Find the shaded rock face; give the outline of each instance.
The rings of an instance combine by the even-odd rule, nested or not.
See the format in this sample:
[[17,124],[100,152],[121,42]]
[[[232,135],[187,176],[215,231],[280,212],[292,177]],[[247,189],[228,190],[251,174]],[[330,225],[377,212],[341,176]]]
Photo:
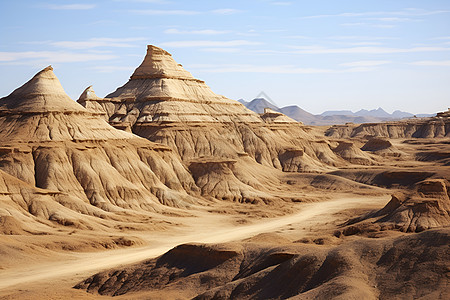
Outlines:
[[399,138],[435,138],[450,137],[450,117],[443,115],[439,117],[409,119],[395,122],[375,123],[369,123],[358,125],[353,124],[343,125],[335,125],[326,130],[325,135],[329,137],[338,138],[363,137],[368,136],[376,137]]
[[351,225],[343,229],[342,233],[345,235],[351,235],[359,233],[374,232],[388,230],[398,230],[404,232],[420,232],[426,230],[450,225],[450,201],[448,188],[449,182],[444,179],[427,179],[416,184],[413,191],[408,194],[394,194],[388,204],[380,210],[352,220],[347,223]]
[[241,103],[213,93],[203,81],[196,79],[175,62],[171,55],[162,49],[149,45],[144,60],[125,85],[100,100],[93,100],[103,107],[103,111],[107,113],[110,124],[119,128],[131,128],[132,132],[149,140],[167,145],[180,155],[183,160],[187,161],[201,157],[211,157],[233,159],[239,159],[239,153],[245,152],[258,163],[282,170],[284,163],[280,158],[287,148],[295,148],[304,150],[304,159],[295,166],[288,168],[297,171],[321,171],[330,169],[330,162],[335,160],[336,156],[327,145],[323,144],[324,139],[310,133],[308,128],[281,114],[267,114],[262,117],[244,107]]
[[450,225],[450,200],[446,185],[449,183],[442,179],[429,179],[416,184],[415,192],[408,196],[402,201],[395,197],[391,201],[382,211],[385,215],[376,222],[383,223],[392,224],[395,228],[405,232],[418,232],[433,228]]
[[344,159],[352,163],[362,165],[372,165],[376,164],[376,163],[370,155],[364,152],[353,144],[352,142],[341,141],[338,146],[334,149],[333,150],[334,152]]
[[[50,66],[37,74],[29,81],[8,96],[0,100],[0,169],[31,186],[58,194],[61,202],[72,209],[84,211],[88,214],[97,214],[97,210],[88,207],[94,207],[104,211],[111,212],[127,209],[157,211],[162,209],[161,203],[172,206],[184,206],[196,201],[192,196],[198,195],[198,189],[190,173],[172,150],[165,146],[153,143],[129,133],[115,129],[103,120],[97,114],[87,110],[69,98],[64,92]],[[36,216],[42,210],[40,202],[36,201],[22,208]],[[25,201],[17,196],[6,196],[9,204]],[[45,213],[42,217],[51,218],[53,214]],[[70,213],[62,209],[58,216]],[[86,92],[86,99],[95,98]]]
[[125,268],[97,273],[74,287],[103,295],[130,295],[134,292],[161,291],[161,296],[166,291],[177,291],[185,296],[197,299],[282,299],[293,297],[304,299],[392,299],[397,297],[408,298],[418,297],[444,299],[449,296],[446,282],[447,262],[450,258],[445,246],[448,242],[449,229],[442,229],[393,239],[381,240],[373,240],[365,239],[340,245],[332,248],[308,245],[289,245],[277,247],[250,244],[200,245],[180,245],[159,258]]

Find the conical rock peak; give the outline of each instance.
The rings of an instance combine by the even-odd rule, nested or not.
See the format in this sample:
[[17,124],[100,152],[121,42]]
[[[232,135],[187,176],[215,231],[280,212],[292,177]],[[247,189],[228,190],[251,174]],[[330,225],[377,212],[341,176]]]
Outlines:
[[60,112],[65,111],[83,111],[84,109],[66,94],[60,82],[53,72],[53,67],[49,66],[39,72],[31,79],[23,85],[15,90],[8,96],[0,99],[0,111],[5,110],[9,111],[29,113],[32,112],[43,112],[56,111]]
[[179,79],[192,80],[198,81],[187,71],[172,58],[171,54],[166,51],[162,49],[152,45],[147,45],[147,53],[143,61],[139,67],[135,70],[130,79],[132,80],[137,79],[169,78]]

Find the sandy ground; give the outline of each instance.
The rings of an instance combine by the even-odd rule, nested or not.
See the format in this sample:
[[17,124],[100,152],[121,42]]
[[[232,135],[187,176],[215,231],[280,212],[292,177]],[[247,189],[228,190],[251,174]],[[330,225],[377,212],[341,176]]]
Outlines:
[[330,224],[343,217],[340,213],[354,209],[374,209],[383,207],[389,200],[389,196],[380,196],[348,197],[342,195],[333,200],[316,203],[297,204],[298,212],[286,216],[267,219],[260,219],[250,224],[240,225],[229,220],[234,215],[223,215],[218,219],[216,215],[207,214],[206,212],[198,213],[194,220],[183,220],[188,227],[184,232],[165,234],[150,234],[140,236],[150,242],[147,246],[98,252],[80,253],[73,252],[65,253],[56,253],[52,259],[14,268],[1,270],[0,275],[0,297],[6,299],[65,299],[69,297],[76,299],[106,298],[104,296],[92,295],[71,288],[83,279],[99,271],[156,257],[164,253],[179,244],[195,242],[202,243],[219,243],[243,240],[263,233],[280,232],[287,232],[298,239],[308,235],[313,231],[322,230],[326,224]]

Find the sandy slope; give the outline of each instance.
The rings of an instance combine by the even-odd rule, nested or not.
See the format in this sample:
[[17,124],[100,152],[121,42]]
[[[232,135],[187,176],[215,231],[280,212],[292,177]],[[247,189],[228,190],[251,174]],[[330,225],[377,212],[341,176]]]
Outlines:
[[[220,243],[241,240],[263,233],[274,232],[287,226],[298,225],[308,231],[313,225],[331,223],[336,217],[336,213],[348,209],[360,208],[363,201],[365,208],[378,208],[384,205],[390,198],[386,196],[378,197],[363,198],[340,197],[333,200],[317,203],[300,204],[302,209],[294,214],[262,221],[249,225],[235,225],[217,221],[216,217],[206,214],[201,217],[201,222],[190,223],[189,234],[180,234],[169,236],[147,236],[152,242],[150,246],[135,248],[116,250],[98,253],[73,253],[62,256],[60,260],[32,265],[18,269],[4,270],[0,273],[0,298],[9,295],[10,299],[25,299],[30,296],[23,287],[32,287],[33,293],[45,297],[50,297],[47,287],[57,282],[62,288],[58,291],[53,291],[52,298],[63,289],[67,291],[66,296],[72,293],[80,293],[80,291],[74,292],[69,289],[81,279],[94,272],[159,256],[175,246],[184,243],[194,242],[205,243]],[[301,237],[301,229],[297,237]]]

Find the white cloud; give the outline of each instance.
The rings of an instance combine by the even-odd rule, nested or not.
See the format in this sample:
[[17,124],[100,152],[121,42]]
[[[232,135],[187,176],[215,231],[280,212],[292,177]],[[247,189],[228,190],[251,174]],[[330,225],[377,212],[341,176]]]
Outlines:
[[288,6],[292,4],[292,2],[282,1],[275,1],[270,3],[273,5],[284,6]]
[[62,5],[50,4],[46,6],[46,7],[53,10],[88,10],[93,9],[97,6],[94,4],[64,4]]
[[189,68],[198,72],[213,73],[258,73],[281,74],[313,74],[336,73],[342,73],[365,72],[373,70],[372,68],[364,67],[358,67],[342,69],[332,69],[310,68],[302,68],[291,65],[261,65],[239,64],[213,65],[202,64],[197,65],[190,65]]
[[225,9],[220,9],[212,10],[211,12],[215,14],[217,14],[228,15],[238,13],[242,11],[235,9],[223,8]]
[[131,2],[146,3],[163,4],[167,4],[171,3],[170,1],[162,0],[113,0],[116,2]]
[[206,14],[210,14],[229,15],[241,12],[241,10],[224,8],[225,9],[217,9],[209,11],[184,10],[164,10],[142,9],[138,10],[134,9],[130,10],[127,11],[134,14],[143,15],[150,15],[157,16],[157,15],[161,16],[176,15],[182,16],[182,15],[186,16],[193,15]]
[[427,52],[435,52],[450,51],[450,48],[438,47],[424,47],[402,48],[374,47],[359,47],[337,48],[327,48],[319,46],[290,46],[293,48],[298,49],[293,53],[302,54],[383,54],[404,53]]
[[383,65],[391,63],[390,61],[371,60],[367,60],[369,61],[357,61],[345,63],[341,63],[340,65],[342,66],[351,67],[371,67]]
[[410,63],[411,65],[424,66],[443,66],[447,67],[450,66],[450,60],[445,60],[443,61],[418,61]]
[[385,22],[400,22],[413,21],[417,21],[419,20],[410,18],[394,17],[379,17],[377,18],[367,18],[367,20],[371,20]]
[[176,41],[161,43],[161,46],[166,47],[182,48],[193,47],[231,47],[251,45],[258,45],[263,44],[259,42],[255,42],[244,40],[219,41],[194,40],[196,41]]
[[407,9],[400,11],[383,11],[361,12],[350,12],[334,14],[329,14],[313,15],[301,17],[305,19],[312,18],[317,18],[338,17],[359,17],[382,16],[396,16],[394,15],[403,16],[426,16],[439,14],[450,13],[450,10],[435,10],[431,11],[419,9]]
[[136,38],[93,38],[83,41],[63,41],[51,42],[50,44],[57,47],[76,49],[85,49],[101,47],[118,47],[122,48],[127,47],[134,47],[137,45],[130,43],[133,42],[145,40],[145,38],[138,37]]
[[291,35],[289,36],[283,36],[283,38],[298,39],[310,39],[310,37],[301,35]]
[[330,36],[326,38],[328,39],[335,40],[391,40],[396,38],[391,37],[373,36]]
[[149,9],[147,10],[129,10],[129,12],[140,15],[188,15],[197,15],[203,13],[199,11],[185,10],[153,10]]
[[208,52],[225,53],[233,53],[240,52],[240,49],[238,48],[231,48],[225,47],[227,48],[207,48],[201,49],[201,51]]
[[91,69],[96,71],[100,73],[112,73],[118,71],[134,71],[135,69],[135,67],[125,66],[116,66],[112,65],[110,66],[96,66],[92,68]]
[[196,30],[181,30],[173,28],[172,29],[168,29],[164,31],[164,33],[169,34],[185,34],[204,35],[217,35],[229,33],[232,31],[224,30],[214,30],[210,29]]
[[118,57],[115,55],[107,54],[85,53],[68,52],[52,51],[28,51],[26,52],[0,52],[0,62],[8,62],[30,60],[36,60],[40,62],[53,63],[81,62],[105,60],[110,60]]

